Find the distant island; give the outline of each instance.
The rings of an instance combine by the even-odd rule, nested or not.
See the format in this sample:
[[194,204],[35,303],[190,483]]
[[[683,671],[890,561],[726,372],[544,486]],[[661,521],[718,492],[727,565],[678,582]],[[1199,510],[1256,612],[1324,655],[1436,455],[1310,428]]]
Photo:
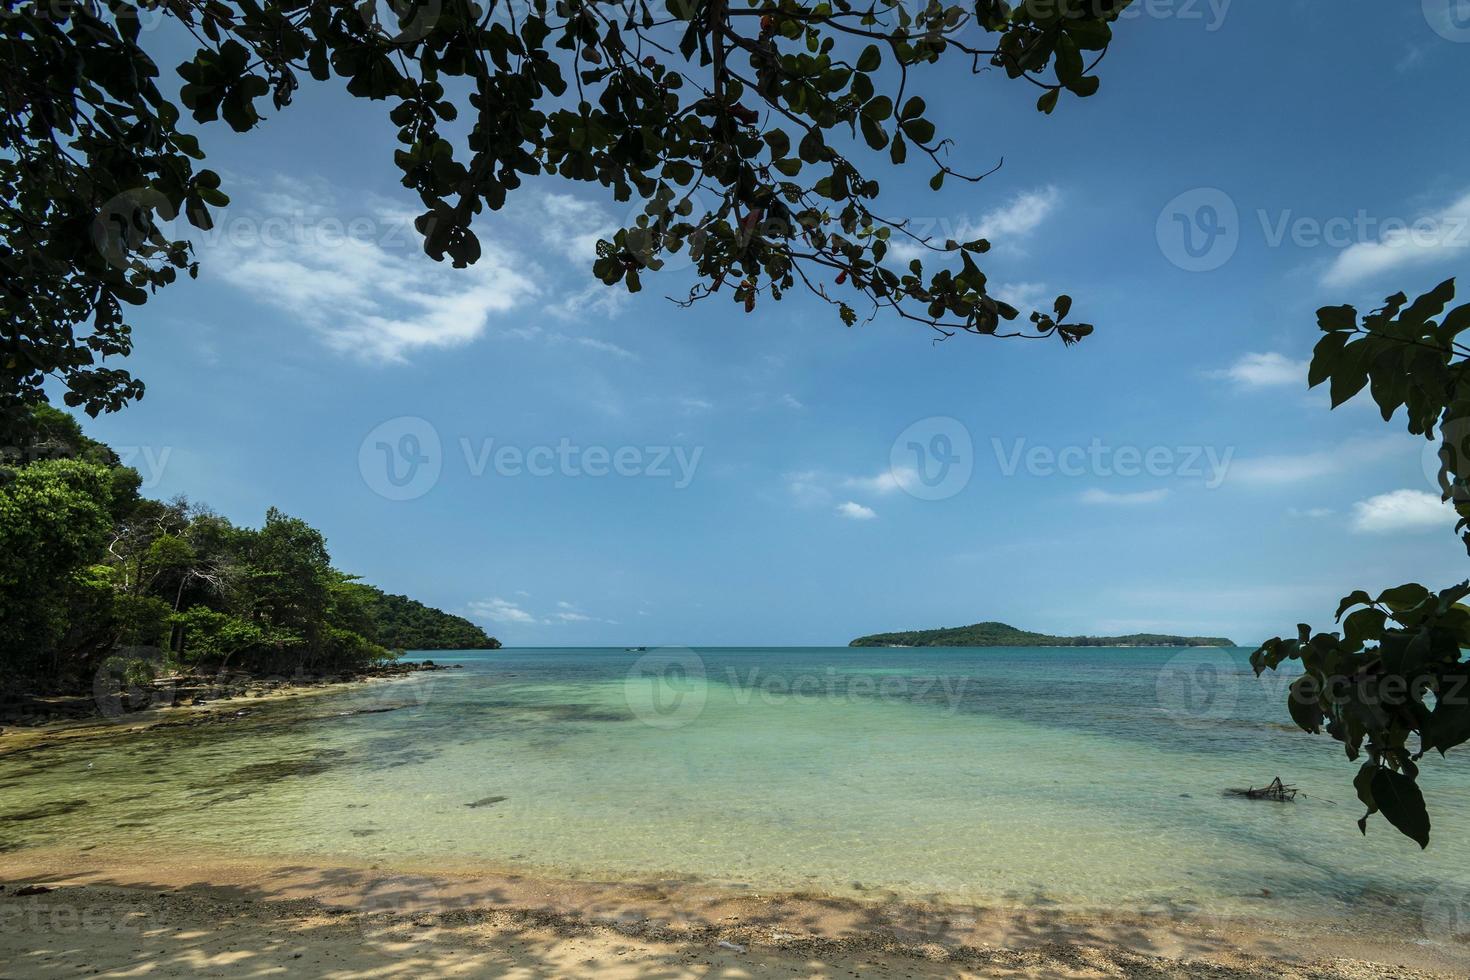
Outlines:
[[1119,636],[1056,636],[1021,630],[1000,622],[985,622],[967,626],[925,630],[918,630],[868,635],[850,641],[849,647],[1235,647],[1233,641],[1227,638],[1146,634],[1134,634]]

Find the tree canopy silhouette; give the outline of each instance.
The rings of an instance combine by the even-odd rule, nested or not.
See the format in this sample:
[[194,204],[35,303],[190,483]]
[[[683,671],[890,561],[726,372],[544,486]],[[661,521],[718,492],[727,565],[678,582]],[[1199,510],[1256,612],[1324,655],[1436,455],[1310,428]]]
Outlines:
[[[1353,785],[1366,810],[1358,825],[1366,835],[1368,817],[1380,812],[1397,830],[1427,848],[1432,824],[1418,780],[1420,761],[1432,750],[1444,754],[1470,740],[1470,609],[1470,581],[1437,591],[1412,582],[1372,595],[1360,589],[1343,599],[1336,613],[1343,631],[1314,633],[1308,624],[1299,624],[1296,637],[1270,639],[1250,657],[1257,675],[1297,660],[1305,671],[1291,685],[1287,703],[1293,720],[1308,733],[1326,732],[1343,745],[1349,761],[1363,760]],[[1321,334],[1309,370],[1309,385],[1328,384],[1334,409],[1367,389],[1387,422],[1402,408],[1409,432],[1439,443],[1437,478],[1443,501],[1460,516],[1456,529],[1470,551],[1470,351],[1460,336],[1470,327],[1470,304],[1449,308],[1456,292],[1453,278],[1411,302],[1403,292],[1387,298],[1383,307],[1362,315],[1352,306],[1325,307],[1317,313]]]
[[[464,267],[480,256],[474,216],[498,208],[530,177],[547,174],[601,185],[618,201],[642,203],[641,214],[599,246],[594,272],[603,282],[636,291],[669,253],[687,250],[696,278],[685,304],[723,294],[748,311],[800,285],[830,303],[848,326],[883,309],[945,332],[1080,340],[1093,328],[1068,321],[1070,298],[1012,328],[1019,311],[991,295],[975,257],[988,250],[987,241],[931,241],[878,211],[874,164],[922,166],[935,190],[947,180],[980,181],[949,163],[952,141],[938,132],[919,93],[922,71],[948,57],[980,74],[993,70],[1036,90],[1038,109],[1051,114],[1064,94],[1091,96],[1118,15],[1132,0],[973,0],[964,4],[925,0],[663,0],[392,0],[391,8],[343,0],[7,0],[0,26],[0,139],[0,277],[6,332],[0,354],[0,425],[26,420],[48,377],[65,385],[64,401],[95,415],[142,396],[143,384],[116,364],[132,347],[128,310],[198,265],[187,241],[167,233],[165,223],[179,217],[204,230],[229,199],[182,118],[251,131],[269,108],[284,110],[303,81],[340,79],[352,96],[385,102],[400,145],[392,160],[422,208],[415,221],[428,256]],[[148,44],[159,21],[179,25],[198,41],[193,57],[178,67],[180,105],[170,98]],[[893,236],[905,236],[957,262],[884,262]]]

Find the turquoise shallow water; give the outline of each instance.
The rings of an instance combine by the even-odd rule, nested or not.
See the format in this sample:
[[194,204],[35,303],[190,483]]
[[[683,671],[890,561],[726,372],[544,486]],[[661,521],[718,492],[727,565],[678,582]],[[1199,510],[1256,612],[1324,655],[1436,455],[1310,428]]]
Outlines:
[[[510,650],[431,656],[464,667],[253,711],[232,724],[175,729],[0,758],[0,846],[73,845],[434,862],[449,860],[571,876],[690,878],[769,889],[886,890],[913,897],[1135,910],[1174,908],[1206,913],[1330,917],[1371,908],[1417,915],[1431,896],[1470,880],[1470,767],[1464,757],[1427,761],[1423,781],[1435,821],[1435,843],[1426,854],[1378,820],[1360,837],[1349,764],[1335,742],[1302,734],[1285,722],[1285,678],[1255,679],[1241,650],[1076,649],[868,650],[864,649]],[[1226,799],[1224,787],[1263,784],[1278,774],[1315,797],[1287,805]]]

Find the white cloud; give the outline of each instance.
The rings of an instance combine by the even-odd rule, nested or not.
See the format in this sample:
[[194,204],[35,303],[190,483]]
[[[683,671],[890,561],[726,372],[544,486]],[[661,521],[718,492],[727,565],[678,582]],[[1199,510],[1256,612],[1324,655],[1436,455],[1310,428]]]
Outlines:
[[[788,492],[799,505],[813,507],[829,505],[839,498],[838,490],[876,496],[888,496],[900,490],[919,486],[918,471],[911,467],[898,467],[881,471],[871,476],[840,476],[827,471],[812,470],[792,473],[785,475]],[[857,519],[867,519],[874,515],[868,508],[849,501],[838,506],[838,513]],[[863,516],[851,508],[869,512]]]
[[842,487],[860,490],[881,495],[887,495],[907,487],[918,486],[918,471],[911,467],[901,467],[885,470],[871,477],[850,477],[842,480]]
[[1005,283],[991,288],[990,292],[997,298],[1024,312],[1029,309],[1050,308],[1050,303],[1046,303],[1048,288],[1044,282],[1017,282],[1015,283]]
[[563,623],[588,623],[592,622],[619,625],[618,621],[589,615],[583,612],[579,607],[572,603],[563,600],[556,603],[558,611],[552,614],[552,621]]
[[591,263],[596,257],[596,245],[599,239],[610,239],[616,230],[615,222],[601,206],[565,193],[543,193],[532,199],[530,219],[537,224],[540,237],[544,244],[562,254],[571,261],[590,268]]
[[797,503],[804,506],[818,506],[826,504],[831,500],[832,494],[826,487],[823,475],[815,471],[803,471],[796,473],[788,474],[786,478],[788,491]]
[[691,414],[708,411],[714,408],[713,403],[703,398],[690,396],[678,398],[678,403],[686,412]]
[[877,515],[875,511],[870,508],[855,502],[849,501],[839,505],[837,509],[838,515],[849,519],[863,521],[875,519]]
[[1426,52],[1424,47],[1414,44],[1410,44],[1405,47],[1405,53],[1395,65],[1395,71],[1402,73],[1409,72],[1423,63],[1425,59]]
[[790,392],[779,393],[769,390],[753,390],[747,396],[745,401],[750,411],[766,411],[775,409],[779,410],[800,411],[807,407],[800,399]]
[[424,256],[410,214],[384,202],[365,201],[352,210],[338,205],[327,187],[279,178],[258,195],[256,216],[228,212],[201,244],[206,270],[263,302],[287,311],[318,332],[330,347],[368,360],[401,361],[415,349],[458,346],[480,337],[492,316],[515,309],[539,293],[533,270],[519,269],[508,254],[488,246],[477,264],[462,271]]
[[1134,492],[1112,492],[1094,488],[1083,492],[1080,496],[1081,501],[1088,504],[1119,506],[1133,506],[1146,505],[1160,502],[1170,495],[1170,491],[1166,489]]
[[1331,449],[1295,454],[1281,454],[1233,460],[1228,467],[1226,478],[1233,482],[1263,486],[1276,486],[1324,478],[1379,462],[1406,450],[1405,440],[1394,436],[1349,441]]
[[313,241],[311,234],[286,238],[273,245],[258,240],[252,245],[225,244],[212,266],[225,281],[296,317],[320,334],[331,348],[369,360],[399,362],[416,349],[454,347],[480,338],[493,315],[507,313],[533,298],[539,291],[532,277],[515,268],[507,255],[488,247],[475,265],[457,270],[412,250],[394,251],[369,238],[346,238],[330,243]]
[[[1006,204],[983,215],[977,223],[964,219],[957,222],[914,219],[908,227],[908,232],[921,239],[929,239],[932,246],[942,247],[947,238],[962,242],[982,238],[996,244],[1030,235],[1053,213],[1061,199],[1061,192],[1055,186],[1046,186],[1018,195]],[[886,259],[904,267],[915,258],[943,259],[942,255],[927,248],[902,233],[895,233],[890,238]]]
[[[274,307],[316,332],[330,348],[369,361],[401,363],[418,350],[463,346],[484,336],[498,317],[536,305],[537,313],[574,322],[617,317],[631,301],[625,292],[588,279],[596,239],[612,226],[601,208],[566,194],[526,193],[511,210],[475,227],[483,245],[481,259],[463,270],[425,256],[411,212],[397,203],[369,198],[348,202],[335,197],[328,185],[278,178],[253,196],[251,212],[226,211],[213,232],[203,233],[199,244],[206,272]],[[610,342],[590,337],[570,336],[522,322],[502,329],[503,335],[576,345],[590,352],[632,360],[638,355]],[[575,286],[564,289],[526,247],[550,258],[555,270],[575,276]]]
[[1288,509],[1288,516],[1294,518],[1304,518],[1314,520],[1319,520],[1332,516],[1335,512],[1332,508],[1317,507],[1302,509],[1292,507]]
[[1211,377],[1227,380],[1246,388],[1256,388],[1291,385],[1305,386],[1308,368],[1308,362],[1294,360],[1275,352],[1245,354],[1228,368],[1210,372]]
[[639,355],[611,342],[592,337],[576,335],[548,329],[532,324],[509,328],[499,331],[498,336],[514,339],[530,341],[539,341],[551,346],[570,344],[618,358],[634,361],[642,360]]
[[[556,611],[544,618],[527,610],[518,603],[497,597],[492,599],[470,602],[467,613],[472,617],[503,624],[534,625],[551,625],[575,623],[599,623],[619,625],[618,621],[589,615],[581,611],[576,605],[563,600],[556,603]],[[529,597],[529,593],[518,591],[517,595]]]
[[531,624],[537,622],[536,618],[514,602],[497,597],[487,600],[477,600],[468,605],[471,616],[498,623]]
[[1375,496],[1354,504],[1351,526],[1356,533],[1385,533],[1425,531],[1453,526],[1456,513],[1435,494],[1417,490],[1403,489]]
[[636,360],[640,359],[637,355],[613,343],[589,337],[576,337],[572,339],[574,343],[589,349],[613,355],[622,358]]
[[1029,234],[1048,218],[1060,201],[1060,192],[1053,186],[1048,186],[1021,194],[1008,205],[986,214],[976,228],[974,237],[992,239]]
[[1351,285],[1401,267],[1431,263],[1450,259],[1470,247],[1470,192],[1443,209],[1422,215],[1406,228],[1403,222],[1392,224],[1384,221],[1384,229],[1376,241],[1354,243],[1340,252],[1323,276],[1323,284],[1335,287]]
[[590,318],[612,319],[622,314],[630,304],[631,296],[622,286],[609,286],[595,279],[579,291],[574,292],[557,302],[545,307],[548,312],[560,319],[575,322],[587,322]]

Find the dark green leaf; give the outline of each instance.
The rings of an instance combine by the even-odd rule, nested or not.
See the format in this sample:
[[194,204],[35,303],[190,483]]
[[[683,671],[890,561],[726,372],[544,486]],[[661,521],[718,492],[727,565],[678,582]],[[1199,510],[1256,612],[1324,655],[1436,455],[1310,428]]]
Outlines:
[[1403,834],[1416,842],[1423,848],[1427,848],[1430,838],[1431,824],[1422,794],[1414,780],[1407,776],[1386,768],[1379,768],[1373,773],[1371,783],[1373,799],[1379,810],[1390,823]]

